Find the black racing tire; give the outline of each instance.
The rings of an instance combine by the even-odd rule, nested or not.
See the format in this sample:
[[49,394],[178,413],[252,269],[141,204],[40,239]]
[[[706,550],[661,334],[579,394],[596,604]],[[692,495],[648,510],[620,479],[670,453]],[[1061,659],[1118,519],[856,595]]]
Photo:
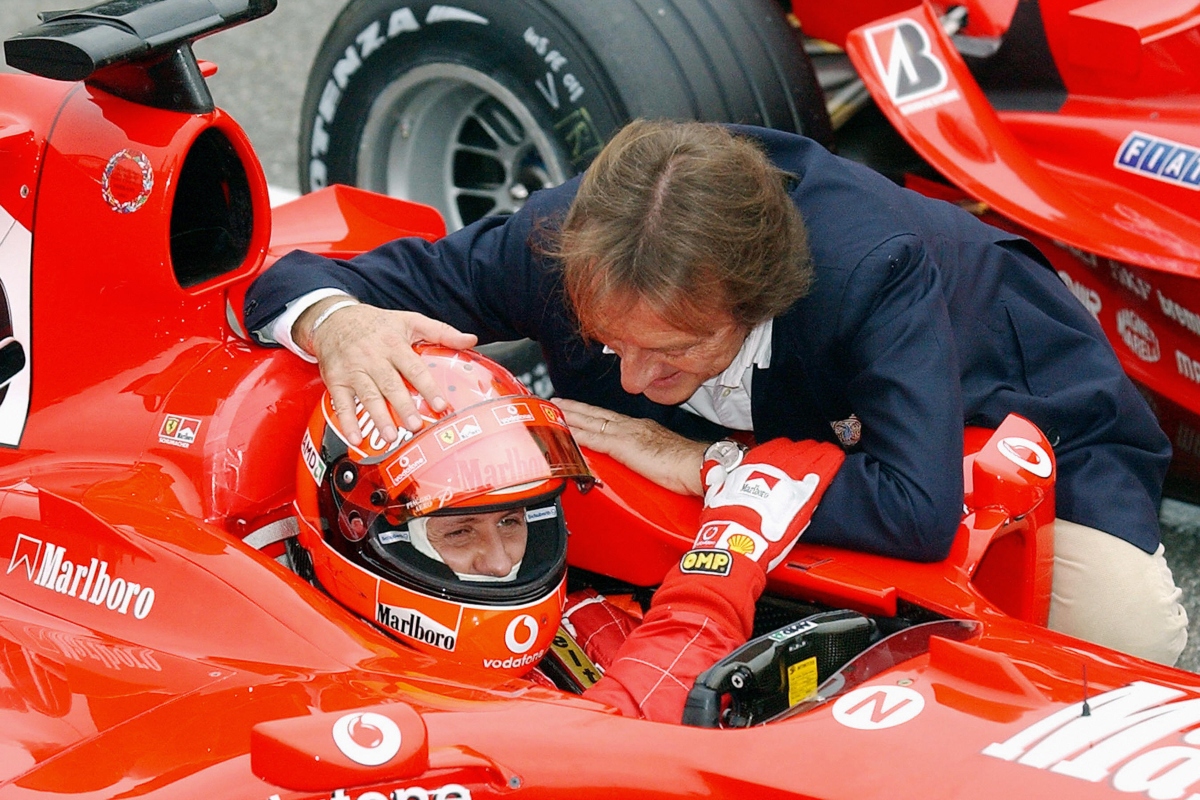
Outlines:
[[516,211],[530,191],[562,182],[585,167],[619,125],[634,117],[740,122],[804,133],[828,145],[833,140],[821,90],[798,35],[775,0],[350,0],[325,37],[309,77],[301,116],[300,185],[305,192],[339,182],[421,202],[439,209],[451,231],[484,215]]

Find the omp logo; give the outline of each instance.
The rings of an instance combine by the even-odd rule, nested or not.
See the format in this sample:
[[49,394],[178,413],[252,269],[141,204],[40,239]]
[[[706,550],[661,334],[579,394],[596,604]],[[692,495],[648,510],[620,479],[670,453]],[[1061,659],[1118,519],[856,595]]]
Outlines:
[[731,570],[732,558],[728,550],[703,548],[689,551],[682,557],[680,564],[680,570],[685,573],[727,576]]
[[1090,714],[1084,715],[1082,703],[1073,704],[1027,727],[1009,739],[986,746],[984,755],[1095,783],[1107,779],[1118,792],[1141,793],[1154,800],[1170,798],[1194,798],[1200,787],[1200,749],[1191,745],[1200,745],[1200,730],[1190,730],[1200,723],[1200,698],[1178,699],[1186,696],[1183,691],[1140,681],[1089,699]]
[[454,651],[456,645],[457,629],[451,629],[414,609],[394,606],[379,602],[377,606],[377,621],[403,635],[442,650]]
[[24,568],[27,578],[36,585],[66,596],[75,597],[96,606],[103,606],[122,615],[131,613],[135,619],[145,619],[152,609],[155,599],[155,589],[110,574],[108,561],[91,558],[89,565],[77,564],[66,557],[66,548],[22,534],[18,534],[6,574],[11,574]]
[[[929,97],[945,88],[948,82],[946,69],[940,59],[932,53],[929,36],[923,26],[913,19],[905,18],[868,29],[865,34],[867,45],[875,67],[889,96],[898,106]],[[953,97],[945,100],[957,99],[957,91]]]
[[402,740],[401,732],[397,724],[389,718],[377,713],[366,712],[345,714],[334,723],[332,734],[335,744],[341,752],[354,762],[364,766],[378,766],[387,762],[399,752]]
[[924,706],[924,697],[917,691],[907,687],[883,685],[861,687],[850,692],[838,699],[832,709],[834,719],[845,726],[859,730],[875,730],[893,727],[910,721],[920,714]]
[[1102,307],[1102,300],[1098,293],[1081,282],[1074,280],[1069,273],[1061,270],[1057,274],[1070,291],[1094,318],[1098,318]]
[[[427,789],[418,786],[396,789],[386,794],[379,791],[367,791],[357,795],[350,795],[343,789],[336,789],[328,800],[471,800],[472,796],[470,790],[460,784],[447,784],[435,789]],[[281,800],[279,794],[273,794],[267,800]]]

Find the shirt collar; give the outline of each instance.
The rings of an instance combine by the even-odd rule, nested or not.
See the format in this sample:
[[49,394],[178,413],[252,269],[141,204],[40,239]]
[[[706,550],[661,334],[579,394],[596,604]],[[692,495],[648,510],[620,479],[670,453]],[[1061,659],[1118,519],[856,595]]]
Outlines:
[[746,373],[753,367],[765,369],[770,366],[772,351],[772,338],[773,320],[769,319],[755,327],[749,332],[742,346],[730,364],[723,372],[711,379],[719,387],[742,387]]

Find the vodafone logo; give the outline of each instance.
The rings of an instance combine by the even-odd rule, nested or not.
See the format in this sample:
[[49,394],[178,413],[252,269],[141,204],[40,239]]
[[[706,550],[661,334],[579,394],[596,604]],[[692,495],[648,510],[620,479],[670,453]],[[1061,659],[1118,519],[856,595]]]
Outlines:
[[1006,437],[997,444],[997,448],[1002,455],[1013,463],[1038,477],[1048,478],[1053,470],[1053,464],[1047,452],[1038,444],[1030,440],[1020,437]]
[[380,714],[371,712],[357,713],[343,715],[334,724],[332,733],[335,744],[344,755],[356,763],[365,766],[378,766],[387,762],[399,752],[402,737],[399,728],[394,721]]
[[730,523],[726,522],[716,522],[707,524],[700,530],[695,541],[696,545],[713,545],[717,542],[728,527]]
[[908,687],[896,686],[867,686],[851,691],[837,700],[832,709],[834,719],[844,726],[858,730],[876,730],[894,727],[910,721],[920,714],[924,706],[924,698],[920,693]]
[[507,627],[505,635],[505,643],[509,650],[515,654],[524,654],[532,648],[536,641],[539,631],[539,627],[535,619],[531,615],[523,614],[512,620]]

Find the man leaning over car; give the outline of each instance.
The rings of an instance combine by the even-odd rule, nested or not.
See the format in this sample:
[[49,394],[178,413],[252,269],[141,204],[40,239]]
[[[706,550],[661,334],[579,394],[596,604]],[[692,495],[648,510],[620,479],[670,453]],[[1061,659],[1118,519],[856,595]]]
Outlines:
[[[247,294],[246,323],[263,344],[281,344],[318,363],[344,428],[351,431],[356,397],[393,438],[385,400],[414,428],[420,425],[401,374],[439,407],[411,343],[423,339],[457,347],[527,337],[541,343],[553,383],[578,441],[679,492],[701,494],[700,467],[707,449],[730,431],[749,431],[760,442],[780,437],[838,443],[847,455],[804,534],[805,540],[928,562],[946,557],[962,513],[963,425],[996,426],[1012,411],[1034,421],[1054,444],[1058,470],[1051,628],[1164,663],[1174,663],[1185,646],[1187,620],[1159,540],[1157,513],[1171,447],[1096,324],[1028,241],[993,228],[953,205],[920,196],[797,135],[756,128],[697,123],[635,121],[616,135],[581,179],[537,193],[513,216],[485,218],[434,243],[402,238],[347,261],[294,251],[262,275]],[[718,444],[709,454],[737,459],[736,449]]]

